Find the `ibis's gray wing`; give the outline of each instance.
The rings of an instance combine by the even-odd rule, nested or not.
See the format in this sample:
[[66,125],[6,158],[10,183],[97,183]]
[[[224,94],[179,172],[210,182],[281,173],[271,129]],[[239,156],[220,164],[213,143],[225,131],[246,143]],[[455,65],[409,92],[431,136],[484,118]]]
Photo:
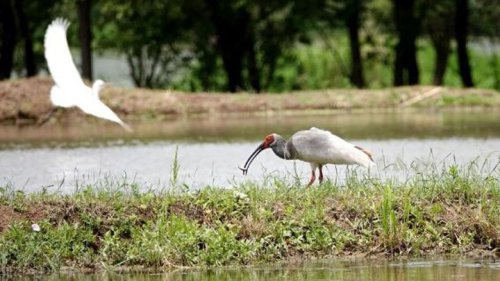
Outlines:
[[72,89],[72,88],[84,86],[84,84],[76,67],[73,61],[68,44],[66,36],[66,32],[70,22],[61,18],[57,18],[49,25],[45,34],[44,42],[45,54],[49,70],[55,83],[62,89]]
[[300,131],[296,133],[291,137],[294,147],[297,152],[298,158],[310,162],[316,163],[347,164],[357,164],[368,167],[371,161],[371,160],[365,153],[346,141],[328,131],[319,129],[313,127],[309,130]]

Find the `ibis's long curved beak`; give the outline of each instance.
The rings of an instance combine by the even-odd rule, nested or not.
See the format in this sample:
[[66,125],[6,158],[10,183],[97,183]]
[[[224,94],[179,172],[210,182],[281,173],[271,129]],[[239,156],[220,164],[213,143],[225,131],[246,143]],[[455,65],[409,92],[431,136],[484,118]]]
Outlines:
[[264,146],[264,142],[257,147],[257,148],[250,156],[247,160],[243,168],[239,167],[238,168],[243,171],[243,175],[246,175],[249,168],[252,162],[257,156],[257,155],[267,147]]

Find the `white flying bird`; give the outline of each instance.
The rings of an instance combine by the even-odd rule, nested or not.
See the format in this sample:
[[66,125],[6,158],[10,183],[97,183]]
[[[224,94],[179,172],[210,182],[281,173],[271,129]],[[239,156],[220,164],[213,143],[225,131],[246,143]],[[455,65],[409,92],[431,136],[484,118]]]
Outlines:
[[375,166],[371,153],[362,147],[354,145],[335,135],[328,131],[313,127],[310,129],[296,132],[288,141],[279,135],[274,133],[266,136],[264,140],[250,156],[241,170],[246,174],[252,162],[260,152],[270,147],[278,157],[288,160],[300,160],[311,163],[311,177],[308,186],[312,185],[316,178],[315,170],[319,168],[319,181],[323,182],[323,174],[322,167],[327,164],[343,164],[347,165],[356,164],[368,168]]
[[132,129],[126,124],[107,106],[100,100],[99,93],[104,85],[104,81],[96,79],[91,88],[85,85],[73,61],[69,48],[66,36],[66,31],[70,24],[67,20],[61,18],[57,18],[49,25],[45,34],[44,46],[45,48],[45,56],[49,70],[55,83],[50,92],[50,99],[54,105],[67,108],[76,106],[86,113],[118,123],[129,132]]

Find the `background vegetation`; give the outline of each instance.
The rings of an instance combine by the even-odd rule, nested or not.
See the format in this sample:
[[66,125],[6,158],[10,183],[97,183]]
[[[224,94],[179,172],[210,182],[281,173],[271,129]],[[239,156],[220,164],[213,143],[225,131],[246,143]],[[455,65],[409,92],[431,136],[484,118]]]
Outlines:
[[46,66],[43,57],[43,35],[48,24],[56,17],[68,17],[76,27],[69,32],[70,46],[81,46],[82,72],[85,77],[92,78],[91,51],[118,53],[126,58],[135,86],[154,88],[167,87],[189,91],[283,91],[343,87],[374,88],[410,84],[461,85],[500,89],[500,72],[498,63],[500,6],[496,0],[444,0],[440,1],[420,0],[327,0],[299,1],[287,0],[265,1],[195,0],[191,1],[173,0],[160,1],[70,0],[7,0],[0,3],[0,79],[7,79],[14,73],[20,76],[33,76]]

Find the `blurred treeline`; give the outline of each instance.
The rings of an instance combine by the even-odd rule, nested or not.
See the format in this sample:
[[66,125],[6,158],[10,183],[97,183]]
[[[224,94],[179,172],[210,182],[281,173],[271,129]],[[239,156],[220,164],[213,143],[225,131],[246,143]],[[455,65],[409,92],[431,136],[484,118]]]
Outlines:
[[123,55],[128,63],[131,77],[137,86],[154,88],[167,87],[189,91],[288,91],[293,90],[346,87],[373,88],[420,83],[471,87],[475,86],[500,89],[499,49],[500,7],[498,0],[228,0],[172,0],[160,1],[118,0],[36,0],[0,0],[0,79],[10,78],[13,72],[21,76],[33,76],[46,66],[43,56],[43,38],[46,27],[56,16],[71,19],[68,37],[71,46],[79,47],[82,60],[81,69],[85,77],[92,78],[91,52]]

